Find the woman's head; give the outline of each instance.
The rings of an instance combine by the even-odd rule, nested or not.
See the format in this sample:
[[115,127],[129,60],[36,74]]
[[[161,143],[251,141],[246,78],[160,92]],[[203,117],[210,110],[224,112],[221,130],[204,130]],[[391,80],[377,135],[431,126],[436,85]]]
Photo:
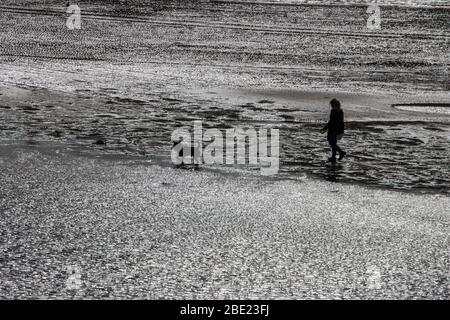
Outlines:
[[338,100],[334,98],[334,100],[333,98],[330,102],[330,106],[334,109],[336,110],[340,109],[341,105],[339,101],[340,100]]

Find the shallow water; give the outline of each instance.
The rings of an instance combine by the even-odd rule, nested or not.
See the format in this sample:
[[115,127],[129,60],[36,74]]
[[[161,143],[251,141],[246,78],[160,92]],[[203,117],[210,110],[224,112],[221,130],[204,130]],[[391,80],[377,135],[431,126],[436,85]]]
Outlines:
[[[44,15],[43,10],[62,10],[57,3],[49,2],[48,6],[35,4],[36,11],[14,8],[0,11],[0,55],[2,70],[0,80],[5,87],[20,85],[25,88],[0,95],[0,139],[53,140],[74,143],[105,152],[169,159],[171,133],[177,127],[192,126],[194,120],[202,120],[205,126],[224,129],[240,125],[279,128],[281,135],[281,176],[294,178],[308,174],[330,180],[409,190],[449,193],[449,122],[447,114],[420,113],[410,107],[404,110],[386,109],[386,101],[372,102],[370,108],[362,97],[351,106],[344,96],[347,130],[342,145],[350,154],[343,162],[331,167],[326,161],[330,151],[325,138],[317,132],[327,118],[327,101],[335,92],[372,93],[381,96],[394,93],[403,97],[391,102],[448,102],[448,9],[427,9],[388,7],[382,9],[382,30],[372,31],[366,28],[366,7],[301,6],[205,4],[201,6],[184,5],[170,6],[155,12],[146,7],[126,7],[91,5],[83,8],[83,28],[78,32],[69,32],[58,15]],[[251,97],[235,99],[234,93],[220,95],[217,88],[283,88],[331,91],[318,100],[305,97],[290,105],[277,97]],[[426,99],[429,93],[439,95],[439,99]]]
[[[326,160],[330,152],[325,138],[319,131],[326,119],[326,112],[310,111],[302,104],[296,109],[278,102],[263,100],[249,102],[245,105],[221,104],[217,101],[192,98],[172,97],[153,95],[153,101],[121,98],[98,98],[92,101],[79,95],[44,94],[41,90],[32,90],[30,96],[1,105],[3,118],[0,124],[0,138],[7,139],[53,140],[72,143],[105,153],[136,155],[143,157],[159,159],[170,164],[171,135],[174,128],[185,126],[192,129],[194,120],[202,120],[204,129],[211,128],[224,129],[241,126],[251,126],[255,128],[276,128],[280,130],[280,176],[295,179],[310,175],[333,181],[348,182],[406,190],[417,190],[428,192],[450,193],[450,186],[448,146],[450,139],[450,127],[449,122],[409,120],[349,120],[346,124],[346,133],[340,145],[349,153],[345,160],[335,165],[328,164]],[[317,118],[312,117],[316,112]]]

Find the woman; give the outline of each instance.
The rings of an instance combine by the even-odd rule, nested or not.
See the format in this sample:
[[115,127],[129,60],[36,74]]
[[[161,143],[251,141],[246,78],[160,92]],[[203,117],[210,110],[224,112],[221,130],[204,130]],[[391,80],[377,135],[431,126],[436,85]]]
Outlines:
[[332,156],[328,160],[333,163],[337,162],[336,161],[336,153],[339,152],[339,160],[342,160],[346,153],[337,145],[337,141],[340,140],[344,132],[344,115],[341,106],[340,102],[336,99],[332,99],[330,102],[331,109],[332,108],[329,121],[321,131],[324,132],[328,130],[327,139],[331,147],[332,151]]

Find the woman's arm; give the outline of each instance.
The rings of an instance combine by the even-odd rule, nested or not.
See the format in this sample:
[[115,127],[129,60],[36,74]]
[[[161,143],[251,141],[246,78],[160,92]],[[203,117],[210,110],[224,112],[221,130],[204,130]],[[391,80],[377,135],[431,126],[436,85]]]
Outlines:
[[323,127],[321,131],[325,131],[328,130],[331,125],[333,116],[332,112],[331,111],[330,116],[328,123]]

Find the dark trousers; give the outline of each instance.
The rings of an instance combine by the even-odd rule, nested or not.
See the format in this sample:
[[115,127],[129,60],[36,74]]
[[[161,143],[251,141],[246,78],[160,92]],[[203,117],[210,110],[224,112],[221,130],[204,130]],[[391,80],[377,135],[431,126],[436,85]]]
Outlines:
[[331,147],[332,151],[332,158],[336,158],[336,153],[342,154],[343,151],[341,149],[337,144],[337,135],[335,134],[329,134],[327,138],[328,141]]

